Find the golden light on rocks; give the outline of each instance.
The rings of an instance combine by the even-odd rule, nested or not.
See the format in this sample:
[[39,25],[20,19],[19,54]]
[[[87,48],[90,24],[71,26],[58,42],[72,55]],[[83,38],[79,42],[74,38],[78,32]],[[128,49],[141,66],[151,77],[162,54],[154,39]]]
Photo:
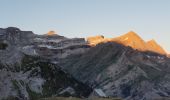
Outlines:
[[146,42],[136,33],[132,31],[129,32],[121,36],[114,38],[103,38],[105,37],[101,35],[92,37],[88,37],[87,40],[89,44],[90,45],[94,46],[100,43],[107,42],[115,42],[121,44],[125,46],[129,46],[140,51],[150,51],[165,55],[167,55],[167,54],[163,48],[154,40],[153,39],[149,41]]

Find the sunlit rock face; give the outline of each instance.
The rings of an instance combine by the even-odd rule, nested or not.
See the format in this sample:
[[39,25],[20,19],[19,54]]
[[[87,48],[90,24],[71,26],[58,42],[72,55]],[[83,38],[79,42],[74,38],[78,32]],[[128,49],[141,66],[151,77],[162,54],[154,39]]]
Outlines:
[[145,41],[143,39],[138,36],[135,32],[131,31],[126,34],[116,38],[113,38],[112,41],[114,41],[118,43],[122,44],[126,46],[129,46],[135,49],[142,50],[140,51],[145,51],[147,47],[146,48]]
[[49,31],[49,32],[44,35],[46,35],[51,36],[56,35],[58,34],[54,31]]
[[105,40],[104,36],[100,35],[96,36],[90,37],[87,38],[87,42],[91,45],[95,46],[96,45],[99,43],[103,42]]
[[166,55],[167,54],[163,48],[158,44],[157,43],[155,40],[151,40],[146,43],[146,44],[149,51],[155,52]]
[[100,43],[113,42],[115,42],[123,45],[126,46],[133,47],[131,48],[136,49],[140,51],[149,51],[165,55],[167,54],[163,48],[153,40],[146,42],[138,35],[135,32],[131,31],[121,36],[114,38],[105,38],[102,36],[96,36],[88,38],[87,37],[87,42],[88,40],[89,44],[94,45],[96,45]]
[[170,54],[168,54],[169,59],[170,58]]

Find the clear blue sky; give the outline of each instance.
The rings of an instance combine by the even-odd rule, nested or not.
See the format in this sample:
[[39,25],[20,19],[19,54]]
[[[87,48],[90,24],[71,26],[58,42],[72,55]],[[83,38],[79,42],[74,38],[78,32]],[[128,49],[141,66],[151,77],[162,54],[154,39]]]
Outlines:
[[51,30],[57,31],[59,35],[60,34],[69,37],[84,37],[101,34],[107,37],[113,37],[118,36],[132,30],[138,33],[142,37],[146,40],[152,39],[153,38],[167,50],[170,51],[170,43],[169,45],[170,39],[170,0],[0,0],[0,27],[4,28],[9,26],[13,26],[21,28],[23,30],[31,30],[35,33],[39,34],[43,34]]

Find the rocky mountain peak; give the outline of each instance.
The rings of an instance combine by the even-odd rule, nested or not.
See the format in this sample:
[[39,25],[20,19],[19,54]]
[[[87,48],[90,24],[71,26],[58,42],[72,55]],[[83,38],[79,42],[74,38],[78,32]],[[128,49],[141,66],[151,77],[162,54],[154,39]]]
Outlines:
[[166,54],[165,50],[153,39],[147,42],[146,43],[147,47],[149,51],[156,52],[162,54]]
[[165,55],[167,54],[163,48],[153,39],[147,42],[144,41],[138,34],[133,31],[129,31],[129,32],[125,34],[115,38],[103,38],[105,37],[101,35],[92,37],[88,37],[87,39],[88,43],[92,45],[96,45],[102,42],[115,42],[123,45],[126,46],[133,47],[131,48],[136,49],[140,51],[149,51]]
[[139,37],[136,32],[132,31],[130,31],[124,35],[133,36],[138,36]]
[[132,31],[131,31],[127,33],[126,34],[116,38],[113,38],[112,41],[117,42],[126,46],[129,46],[135,49],[141,50],[142,51],[146,50],[145,42],[141,37],[137,35],[138,34]]
[[138,34],[132,31],[129,32],[119,37],[118,38],[122,40],[123,38],[124,42],[126,40],[128,40],[136,42],[141,41],[145,41],[138,35],[136,35]]
[[49,31],[49,32],[44,35],[46,35],[51,36],[56,35],[58,34],[54,31]]

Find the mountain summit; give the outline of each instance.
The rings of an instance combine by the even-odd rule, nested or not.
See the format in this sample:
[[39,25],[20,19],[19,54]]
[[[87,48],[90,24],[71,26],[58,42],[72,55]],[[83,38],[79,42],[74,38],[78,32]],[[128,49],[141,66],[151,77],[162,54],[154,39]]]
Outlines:
[[147,45],[148,50],[150,51],[157,52],[161,54],[166,54],[165,50],[158,44],[157,43],[153,38],[152,40],[151,40],[146,43]]
[[[133,47],[131,48],[136,49],[140,51],[149,51],[165,55],[167,54],[163,48],[158,44],[157,44],[155,40],[153,40],[146,42],[136,33],[132,31],[129,32],[121,36],[114,38],[107,39],[105,38],[99,38],[100,37],[98,36],[91,38],[88,38],[87,41],[92,45],[96,44],[94,45],[96,45],[102,42],[115,42],[123,45],[126,46]],[[99,37],[97,38],[95,37]]]
[[145,41],[139,36],[135,33],[135,32],[131,31],[127,33],[126,34],[116,38],[114,38],[111,40],[117,42],[126,46],[129,46],[135,49],[142,50],[140,51],[145,51],[146,49]]
[[55,31],[49,31],[49,32],[44,35],[46,35],[50,36],[57,35]]

